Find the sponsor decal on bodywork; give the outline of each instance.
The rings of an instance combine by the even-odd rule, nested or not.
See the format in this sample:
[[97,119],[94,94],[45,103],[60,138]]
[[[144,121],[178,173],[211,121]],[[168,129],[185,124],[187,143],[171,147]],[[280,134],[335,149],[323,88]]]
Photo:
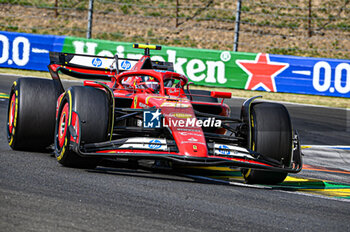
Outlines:
[[253,159],[248,150],[244,148],[236,146],[224,144],[221,144],[215,143],[214,147],[215,151],[215,155],[224,156],[237,156],[246,157],[252,159]]
[[156,138],[136,137],[134,138],[126,139],[125,144],[122,145],[118,148],[122,148],[129,149],[127,148],[134,149],[144,149],[159,150],[166,151],[167,149],[166,139]]

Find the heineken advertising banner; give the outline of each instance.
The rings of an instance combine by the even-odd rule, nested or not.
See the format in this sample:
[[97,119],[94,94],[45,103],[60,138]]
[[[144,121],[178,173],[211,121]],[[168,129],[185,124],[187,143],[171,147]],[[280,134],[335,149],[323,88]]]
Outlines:
[[[212,50],[163,46],[161,51],[151,51],[152,60],[166,61],[173,62],[175,71],[186,75],[190,80],[198,85],[276,92],[283,92],[344,97],[350,97],[350,60],[315,58],[277,55],[261,53],[248,53]],[[138,58],[142,56],[143,50],[132,48],[132,43],[106,41],[71,37],[47,36],[19,33],[0,32],[0,67],[6,67],[39,70],[47,70],[46,66],[49,62],[48,51],[57,51],[105,56],[113,56],[117,53],[119,57]],[[132,68],[125,63],[126,68]]]

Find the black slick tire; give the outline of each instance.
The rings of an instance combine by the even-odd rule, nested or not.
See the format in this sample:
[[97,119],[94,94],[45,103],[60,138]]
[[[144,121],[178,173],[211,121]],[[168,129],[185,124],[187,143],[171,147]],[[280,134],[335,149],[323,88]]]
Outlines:
[[[55,154],[59,163],[66,167],[83,168],[95,168],[98,164],[101,158],[89,157],[82,157],[73,151],[70,146],[70,132],[68,128],[68,123],[69,119],[72,115],[66,111],[66,118],[62,118],[65,111],[64,108],[67,107],[79,115],[80,123],[80,128],[81,144],[95,143],[107,141],[109,120],[109,102],[106,93],[102,90],[90,87],[74,86],[67,90],[60,104],[55,129]],[[60,142],[60,136],[64,136],[64,142]]]
[[[252,150],[258,152],[264,156],[275,160],[281,162],[284,166],[289,167],[291,163],[292,149],[292,126],[288,111],[282,104],[260,102],[262,103],[253,103],[251,110],[251,115],[252,129],[251,133],[252,137]],[[244,169],[243,172],[244,177],[247,183],[254,184],[278,184],[284,181],[288,173],[281,172],[257,170],[251,169]]]
[[58,88],[55,87],[55,84],[52,80],[36,78],[19,78],[13,85],[11,89],[8,109],[7,128],[8,142],[12,149],[18,150],[41,151],[53,143],[55,121],[56,103],[59,93]]

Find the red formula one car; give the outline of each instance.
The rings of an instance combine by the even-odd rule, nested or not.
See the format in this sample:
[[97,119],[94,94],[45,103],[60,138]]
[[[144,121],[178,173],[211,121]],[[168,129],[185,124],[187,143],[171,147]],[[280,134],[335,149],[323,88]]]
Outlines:
[[[59,163],[65,166],[84,168],[94,168],[102,158],[127,159],[134,162],[142,160],[154,160],[158,162],[181,166],[228,166],[241,167],[245,180],[249,183],[258,183],[273,184],[282,182],[289,173],[297,173],[302,169],[302,162],[298,135],[293,130],[287,109],[282,104],[255,101],[258,97],[250,98],[242,105],[240,118],[231,118],[229,106],[223,103],[224,98],[231,98],[231,93],[199,90],[190,90],[187,76],[173,72],[173,63],[152,61],[150,57],[150,49],[160,49],[160,46],[135,44],[135,48],[145,49],[145,55],[139,60],[93,56],[50,52],[51,63],[48,67],[53,80],[33,78],[20,78],[13,84],[10,95],[7,129],[9,145],[16,150],[42,150],[54,144],[54,152]],[[59,72],[72,76],[85,79],[84,86],[74,86],[65,90],[59,78]],[[109,80],[107,82],[95,80]]]

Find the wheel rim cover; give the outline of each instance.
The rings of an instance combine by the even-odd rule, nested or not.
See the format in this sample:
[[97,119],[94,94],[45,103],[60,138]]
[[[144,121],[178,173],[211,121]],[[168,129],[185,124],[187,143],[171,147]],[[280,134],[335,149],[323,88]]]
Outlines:
[[11,135],[13,130],[14,124],[15,113],[16,107],[16,101],[15,94],[13,94],[11,98],[9,113],[9,131]]
[[63,108],[60,118],[59,123],[58,133],[58,137],[59,147],[63,147],[67,132],[67,127],[68,127],[67,123],[68,115],[68,103],[66,103]]

